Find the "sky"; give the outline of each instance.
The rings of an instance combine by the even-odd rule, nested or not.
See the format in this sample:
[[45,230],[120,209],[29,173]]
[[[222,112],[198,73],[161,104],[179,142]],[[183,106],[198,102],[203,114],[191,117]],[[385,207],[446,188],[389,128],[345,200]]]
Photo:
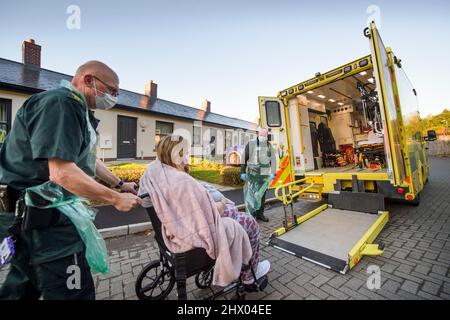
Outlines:
[[[420,111],[423,116],[440,113],[444,108],[450,108],[448,93],[450,69],[450,2],[446,0],[414,1],[344,0],[340,1],[262,0],[166,0],[126,1],[74,0],[0,1],[0,57],[21,62],[21,43],[32,37],[42,48],[42,68],[73,75],[78,66],[86,61],[96,59],[107,63],[119,74],[121,88],[143,93],[146,81],[153,80],[158,84],[158,97],[164,99],[199,108],[204,99],[211,100],[211,111],[253,122],[258,116],[258,96],[276,96],[277,92],[314,76],[316,72],[325,72],[371,53],[369,42],[362,34],[368,20],[376,20],[385,45],[391,47],[396,55],[402,59],[404,68],[418,92]],[[74,15],[73,6],[79,7],[80,16]]]

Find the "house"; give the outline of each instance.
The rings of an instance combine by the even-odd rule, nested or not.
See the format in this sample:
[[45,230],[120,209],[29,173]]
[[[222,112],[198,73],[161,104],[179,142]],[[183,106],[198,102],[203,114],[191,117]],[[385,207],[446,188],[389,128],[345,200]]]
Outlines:
[[[156,159],[156,144],[163,136],[173,133],[180,134],[189,139],[192,146],[191,155],[198,157],[207,156],[216,160],[224,160],[223,156],[230,147],[246,144],[249,140],[256,137],[257,124],[211,112],[211,103],[205,100],[200,108],[195,108],[159,98],[157,94],[158,85],[150,80],[145,86],[143,94],[121,89],[118,104],[110,110],[95,110],[95,116],[100,120],[99,129],[98,156],[106,161],[121,159]],[[16,112],[30,95],[57,87],[63,79],[71,81],[72,76],[41,68],[41,47],[31,39],[24,42],[22,46],[23,63],[0,58],[0,145],[10,129]]]

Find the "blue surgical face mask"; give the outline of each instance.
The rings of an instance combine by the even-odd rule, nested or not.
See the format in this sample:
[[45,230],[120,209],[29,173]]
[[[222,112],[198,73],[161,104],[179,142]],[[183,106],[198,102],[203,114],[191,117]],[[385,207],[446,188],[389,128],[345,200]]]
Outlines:
[[[96,109],[104,110],[108,110],[112,108],[117,104],[118,100],[118,98],[111,95],[112,94],[106,93],[101,91],[96,88],[95,79],[94,80],[94,89],[96,93],[95,99],[95,103]],[[98,93],[99,92],[104,95],[99,97]]]

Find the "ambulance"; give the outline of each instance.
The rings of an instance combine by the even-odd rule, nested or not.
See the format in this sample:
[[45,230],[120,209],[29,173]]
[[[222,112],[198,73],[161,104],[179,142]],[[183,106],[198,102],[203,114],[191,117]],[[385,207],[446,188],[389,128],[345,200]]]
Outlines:
[[[269,129],[271,142],[278,155],[277,174],[271,186],[275,191],[276,197],[283,202],[285,212],[284,225],[272,234],[269,244],[279,249],[342,273],[352,269],[364,255],[381,255],[385,245],[373,243],[390,218],[385,209],[385,198],[395,199],[415,205],[419,205],[420,195],[428,179],[429,168],[419,114],[417,93],[406,74],[401,59],[389,48],[385,46],[373,21],[364,31],[364,36],[369,40],[371,54],[324,73],[318,73],[312,78],[279,91],[276,97],[259,97],[260,125]],[[324,196],[328,202],[305,214],[295,213],[293,204],[298,201],[323,202]]]

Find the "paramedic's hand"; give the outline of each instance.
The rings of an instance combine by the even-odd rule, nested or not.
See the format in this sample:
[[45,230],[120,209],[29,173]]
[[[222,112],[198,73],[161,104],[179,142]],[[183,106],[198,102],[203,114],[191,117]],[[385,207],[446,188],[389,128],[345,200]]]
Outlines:
[[130,193],[117,193],[117,194],[113,200],[112,205],[118,210],[123,212],[127,212],[136,207],[142,203],[141,199],[135,195]]
[[245,181],[243,182],[247,181],[247,174],[243,173],[242,173],[240,177],[242,181]]
[[138,188],[137,184],[133,182],[128,182],[126,183],[125,183],[121,186],[120,190],[125,193],[131,193],[135,195],[137,195],[137,193],[136,189]]

